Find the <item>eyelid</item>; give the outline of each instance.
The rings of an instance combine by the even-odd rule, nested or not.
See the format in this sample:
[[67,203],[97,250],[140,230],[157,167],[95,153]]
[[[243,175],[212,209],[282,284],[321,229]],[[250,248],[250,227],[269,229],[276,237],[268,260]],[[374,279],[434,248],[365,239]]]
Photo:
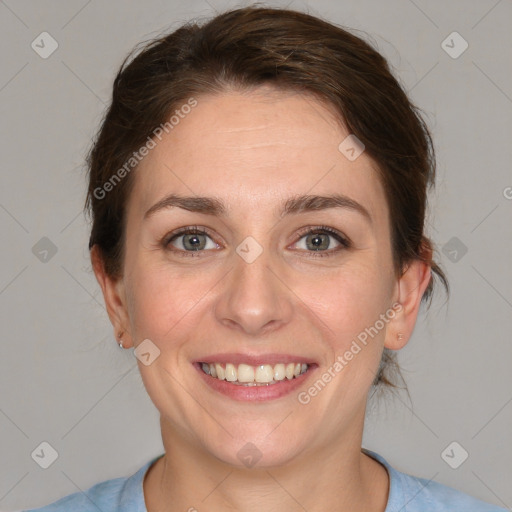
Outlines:
[[[166,247],[170,244],[170,242],[174,239],[186,234],[202,234],[206,235],[211,238],[214,243],[218,244],[215,240],[212,232],[208,228],[201,226],[191,225],[179,228],[169,233],[167,233],[160,239],[159,243]],[[192,250],[187,252],[193,252]]]
[[316,251],[300,250],[300,252],[305,254],[307,257],[318,258],[335,256],[345,250],[352,248],[352,243],[349,238],[335,228],[323,225],[318,225],[316,226],[307,226],[301,229],[297,232],[298,240],[292,245],[294,245],[306,235],[316,233],[327,234],[336,239],[339,244],[339,247],[322,251]]
[[334,228],[328,226],[322,225],[317,225],[315,226],[308,226],[300,229],[296,234],[302,238],[305,235],[312,233],[325,232],[330,235],[337,239],[341,243],[347,246],[347,247],[351,245],[350,239],[341,232]]
[[[328,226],[320,225],[306,226],[298,230],[294,236],[299,238],[291,245],[294,245],[301,239],[308,234],[319,233],[327,234],[337,240],[341,247],[322,251],[314,251],[300,250],[300,252],[305,253],[312,257],[332,256],[345,249],[352,248],[352,243],[350,239],[336,229]],[[203,234],[209,237],[217,246],[219,245],[215,240],[215,238],[208,228],[202,226],[190,225],[178,229],[164,235],[161,239],[159,243],[167,249],[171,242],[175,239],[187,234]],[[212,250],[186,251],[174,248],[169,251],[182,253],[182,255],[197,256],[201,253],[208,252]]]

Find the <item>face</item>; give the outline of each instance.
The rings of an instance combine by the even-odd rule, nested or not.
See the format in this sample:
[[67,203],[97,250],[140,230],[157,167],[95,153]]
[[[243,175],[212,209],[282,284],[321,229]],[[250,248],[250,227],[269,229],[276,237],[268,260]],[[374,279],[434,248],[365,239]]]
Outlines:
[[[373,160],[365,153],[350,161],[337,147],[350,134],[336,121],[332,112],[313,98],[261,88],[249,93],[230,93],[197,97],[197,105],[152,149],[136,170],[127,212],[124,278],[108,285],[120,300],[108,308],[113,322],[121,324],[135,348],[145,339],[148,365],[138,362],[143,382],[168,431],[199,451],[240,467],[243,453],[254,451],[262,466],[281,465],[361,434],[367,394],[376,373],[384,345],[392,348],[397,329],[409,336],[423,287],[417,271],[405,289],[393,271],[388,206]],[[304,195],[332,197],[337,193],[339,201],[314,199],[308,203],[297,199]],[[411,299],[411,307],[390,314],[393,303]],[[167,199],[170,195],[196,198],[180,206]],[[403,296],[408,289],[418,291],[412,298]],[[273,382],[254,386],[254,380]]]

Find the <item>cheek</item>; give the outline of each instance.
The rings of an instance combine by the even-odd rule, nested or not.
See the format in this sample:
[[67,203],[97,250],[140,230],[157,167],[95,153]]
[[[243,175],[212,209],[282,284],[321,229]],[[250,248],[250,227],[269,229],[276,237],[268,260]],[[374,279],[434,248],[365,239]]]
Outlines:
[[[287,273],[286,280],[289,288],[295,292],[288,294],[284,289],[282,299],[295,304],[296,314],[310,321],[324,331],[323,336],[335,353],[344,352],[354,338],[366,328],[372,325],[388,307],[389,282],[384,277],[386,270],[378,260],[373,247],[356,254],[337,269],[331,268],[324,273],[300,271]],[[164,261],[155,262],[154,254],[140,254],[130,262],[127,272],[129,276],[130,316],[137,341],[146,338],[167,343],[184,330],[193,329],[199,315],[202,319],[206,308],[212,307],[208,292],[220,285],[219,280],[225,272],[224,268],[215,267],[189,270],[172,265]]]
[[141,256],[139,260],[134,262],[131,270],[129,287],[130,293],[130,316],[133,330],[137,340],[148,338],[163,346],[167,345],[180,338],[186,339],[188,334],[193,334],[204,315],[204,308],[209,306],[210,296],[226,269],[187,270],[174,266],[167,262],[155,262]]
[[335,332],[346,331],[352,333],[354,328],[365,328],[369,322],[373,323],[389,306],[389,285],[383,278],[380,269],[368,265],[360,266],[353,265],[345,267],[336,275],[332,275],[313,290],[303,291],[309,295],[310,299],[321,311],[328,324]]
[[130,285],[130,316],[134,330],[138,339],[142,337],[157,341],[171,334],[174,325],[178,324],[193,308],[201,298],[200,290],[196,287],[190,285],[178,275],[173,275],[168,268],[140,264],[131,272]]
[[331,372],[341,377],[336,382],[345,382],[339,392],[343,394],[367,388],[373,379],[372,372],[376,371],[380,360],[387,323],[381,319],[390,306],[390,283],[383,277],[385,270],[374,265],[349,265],[337,274],[330,277],[322,286],[317,283],[311,290],[303,289],[304,296],[308,296],[310,300],[309,304],[322,322],[324,339],[330,346],[330,363],[338,362],[336,368],[331,368]]

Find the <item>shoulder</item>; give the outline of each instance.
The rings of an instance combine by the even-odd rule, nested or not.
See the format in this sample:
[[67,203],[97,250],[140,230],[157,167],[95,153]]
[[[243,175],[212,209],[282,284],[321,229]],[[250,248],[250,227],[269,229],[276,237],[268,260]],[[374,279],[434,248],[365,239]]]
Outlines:
[[390,487],[387,507],[385,512],[423,512],[427,510],[434,510],[438,512],[507,512],[507,509],[481,501],[468,494],[443,484],[397,471],[381,456],[369,450],[363,449],[364,453],[374,458],[386,467],[390,477]]
[[406,511],[411,512],[430,510],[435,510],[439,512],[464,512],[468,511],[475,512],[502,512],[507,510],[505,509],[479,500],[468,494],[432,480],[425,479],[402,473],[400,473],[404,498],[404,504],[407,503]]
[[78,512],[86,512],[99,509],[103,512],[113,512],[117,509],[120,493],[127,478],[117,478],[98,483],[83,492],[76,492],[63,497],[52,503],[37,509],[31,509],[24,512],[62,512],[72,510]]
[[24,512],[96,512],[100,510],[103,512],[116,512],[120,510],[124,512],[146,512],[143,489],[143,479],[146,472],[152,463],[163,455],[159,455],[146,463],[135,473],[128,477],[121,477],[100,482],[94,485],[83,492],[76,492],[63,497],[56,501],[42,507],[23,511]]

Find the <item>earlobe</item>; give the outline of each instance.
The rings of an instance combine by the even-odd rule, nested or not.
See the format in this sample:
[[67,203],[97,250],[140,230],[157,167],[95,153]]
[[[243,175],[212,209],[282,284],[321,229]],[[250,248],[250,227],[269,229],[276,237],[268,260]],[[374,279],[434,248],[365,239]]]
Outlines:
[[129,324],[129,319],[125,303],[124,284],[122,278],[115,280],[106,273],[101,252],[98,246],[94,245],[91,249],[90,253],[92,266],[97,280],[102,290],[106,308],[109,318],[114,328],[114,334],[117,340],[119,332],[123,332],[123,346],[130,345],[128,328]]
[[431,265],[420,260],[414,260],[409,265],[400,278],[397,284],[398,290],[398,301],[402,306],[390,323],[387,328],[384,346],[392,350],[398,350],[404,347],[412,335],[416,321],[418,315],[422,297],[431,279]]

